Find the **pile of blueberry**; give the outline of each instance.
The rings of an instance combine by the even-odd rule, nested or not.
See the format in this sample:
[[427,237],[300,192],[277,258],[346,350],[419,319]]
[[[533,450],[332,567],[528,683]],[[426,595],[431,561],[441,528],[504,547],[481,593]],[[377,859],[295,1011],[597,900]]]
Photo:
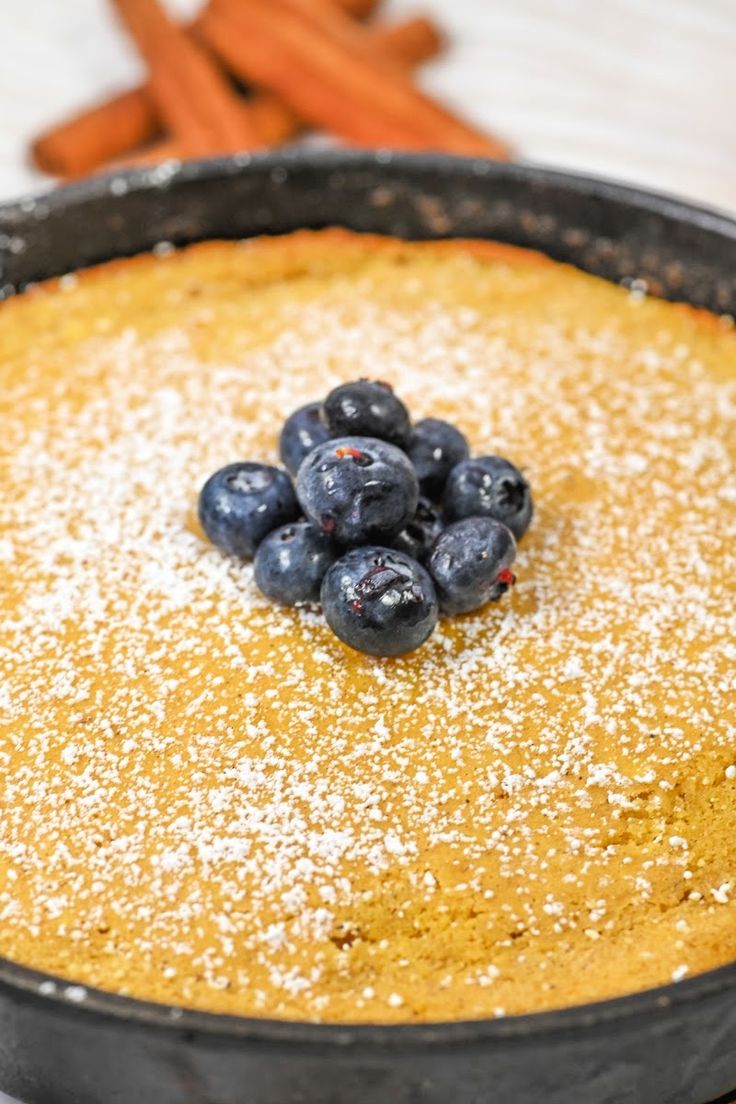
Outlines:
[[323,403],[303,405],[286,420],[280,435],[280,456],[287,470],[249,461],[230,464],[209,477],[199,496],[199,518],[206,535],[224,552],[255,561],[255,582],[266,596],[286,606],[319,601],[329,626],[342,641],[363,653],[396,656],[418,648],[434,630],[439,614],[467,613],[501,597],[516,580],[511,570],[517,541],[527,529],[533,510],[527,479],[507,460],[493,455],[470,459],[467,441],[459,430],[441,419],[425,418],[412,426],[405,406],[386,383],[361,380],[336,387]]

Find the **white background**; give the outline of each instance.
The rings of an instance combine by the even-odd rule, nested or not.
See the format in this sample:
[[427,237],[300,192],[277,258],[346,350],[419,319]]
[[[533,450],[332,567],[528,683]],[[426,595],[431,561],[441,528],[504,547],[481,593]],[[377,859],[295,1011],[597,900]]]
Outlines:
[[[393,13],[432,9],[452,34],[453,46],[447,56],[424,71],[424,84],[472,117],[510,140],[523,158],[630,180],[736,211],[736,0],[415,0],[393,0],[386,5]],[[45,184],[26,164],[25,150],[30,137],[50,121],[136,79],[141,71],[136,56],[116,27],[106,0],[0,0],[0,201]],[[196,1],[175,0],[174,9],[184,14],[196,8]]]
[[[736,211],[736,0],[386,0],[390,12],[433,10],[450,31],[454,43],[446,58],[426,69],[423,79],[427,87],[455,102],[460,109],[511,140],[524,158],[631,180]],[[0,199],[13,197],[40,183],[24,163],[27,140],[51,120],[133,80],[141,72],[135,54],[116,27],[107,0],[0,0]],[[169,0],[176,11],[187,12],[198,6],[196,0]]]

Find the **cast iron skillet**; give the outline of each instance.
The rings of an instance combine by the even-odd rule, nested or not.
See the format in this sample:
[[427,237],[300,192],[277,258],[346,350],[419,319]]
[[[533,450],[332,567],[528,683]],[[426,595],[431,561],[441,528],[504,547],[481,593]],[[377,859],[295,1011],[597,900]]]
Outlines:
[[[152,1004],[76,987],[0,959],[0,1088],[31,1104],[442,1104],[704,1104],[736,1087],[736,964],[673,985],[594,1005],[499,1020],[407,1026],[341,1026],[304,1024],[220,1016]],[[531,246],[613,280],[644,280],[652,292],[724,312],[736,313],[736,222],[722,215],[623,186],[545,170],[436,156],[296,152],[161,167],[100,179],[0,209],[0,289],[9,295],[28,283],[95,262],[148,249],[163,240],[177,244],[213,237],[229,238],[335,224],[411,238],[479,236]]]

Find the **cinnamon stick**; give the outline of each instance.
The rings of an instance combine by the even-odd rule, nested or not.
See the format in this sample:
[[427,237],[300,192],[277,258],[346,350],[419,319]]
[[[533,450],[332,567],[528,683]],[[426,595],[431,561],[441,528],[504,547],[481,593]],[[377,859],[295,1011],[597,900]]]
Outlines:
[[[108,168],[147,164],[185,155],[179,145],[170,141],[154,142],[160,132],[160,124],[146,85],[114,98],[78,116],[39,139],[34,149],[36,164],[45,171],[69,178],[81,176],[101,166]],[[412,67],[435,56],[444,44],[437,26],[429,19],[419,16],[398,24],[368,26],[366,31],[374,45],[392,56],[402,65]],[[260,146],[271,147],[287,141],[300,131],[303,124],[299,117],[273,93],[261,92],[242,100],[242,110],[247,114]],[[201,42],[209,44],[209,10],[205,9],[194,26]]]
[[[402,23],[391,25],[370,25],[365,28],[366,39],[375,50],[403,68],[409,70],[437,55],[443,46],[443,35],[429,17],[417,16]],[[283,101],[277,93],[261,91],[247,101],[253,116],[253,123],[260,136],[264,146],[278,145],[299,133],[305,124],[299,113]],[[226,48],[220,16],[210,6],[201,16],[198,25],[198,32],[202,39],[236,75],[242,76],[242,68],[238,65],[239,55],[237,49]]]
[[213,0],[209,17],[208,41],[240,78],[273,91],[301,117],[316,126],[358,145],[434,150],[506,158],[510,152],[501,142],[480,132],[420,92],[399,68],[380,56],[363,29],[329,5],[318,0]]
[[[442,36],[429,18],[418,16],[396,25],[376,25],[368,28],[371,41],[400,64],[409,68],[435,55],[442,46]],[[275,145],[298,132],[302,125],[297,115],[274,95],[263,92],[243,101],[243,110],[250,113],[252,124],[265,146]],[[184,155],[179,143],[170,139],[164,139],[110,161],[103,166],[106,170],[116,168],[143,167],[171,159],[181,159]],[[201,18],[200,31],[203,38],[207,39],[208,18]]]
[[[122,93],[79,113],[44,132],[33,143],[31,151],[34,162],[39,169],[50,174],[67,177],[78,177],[104,163],[114,161],[130,151],[146,146],[161,133],[162,125],[148,86],[144,86]],[[280,144],[295,132],[294,113],[287,109],[285,118],[280,118],[277,107],[273,100],[253,120],[261,142],[268,146]],[[330,0],[355,18],[364,18],[374,11],[378,0]],[[189,29],[201,40],[201,25],[208,12],[206,6]]]
[[38,137],[30,148],[34,162],[39,169],[50,174],[69,177],[81,175],[100,164],[113,159],[125,152],[143,145],[156,136],[160,128],[155,108],[147,89],[140,88],[125,92],[74,116],[65,122],[56,125]]
[[149,68],[149,93],[161,119],[187,156],[255,148],[259,142],[242,110],[239,98],[210,56],[177,24],[170,19],[157,0],[112,0],[114,6],[136,43]]

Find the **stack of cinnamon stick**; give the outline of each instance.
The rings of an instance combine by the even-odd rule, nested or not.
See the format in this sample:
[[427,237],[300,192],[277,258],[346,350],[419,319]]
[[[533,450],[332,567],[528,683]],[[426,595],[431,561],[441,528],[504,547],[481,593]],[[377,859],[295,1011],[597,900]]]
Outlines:
[[109,0],[147,66],[146,83],[96,105],[42,134],[32,146],[33,159],[40,169],[65,179],[112,167],[264,149],[285,143],[307,129],[319,130],[353,146],[442,151],[504,159],[509,156],[506,145],[462,119],[419,90],[410,75],[417,65],[439,54],[444,37],[431,19],[419,16],[404,22],[389,23],[371,20],[379,0],[208,0],[191,26],[180,26],[170,18],[160,0]]

